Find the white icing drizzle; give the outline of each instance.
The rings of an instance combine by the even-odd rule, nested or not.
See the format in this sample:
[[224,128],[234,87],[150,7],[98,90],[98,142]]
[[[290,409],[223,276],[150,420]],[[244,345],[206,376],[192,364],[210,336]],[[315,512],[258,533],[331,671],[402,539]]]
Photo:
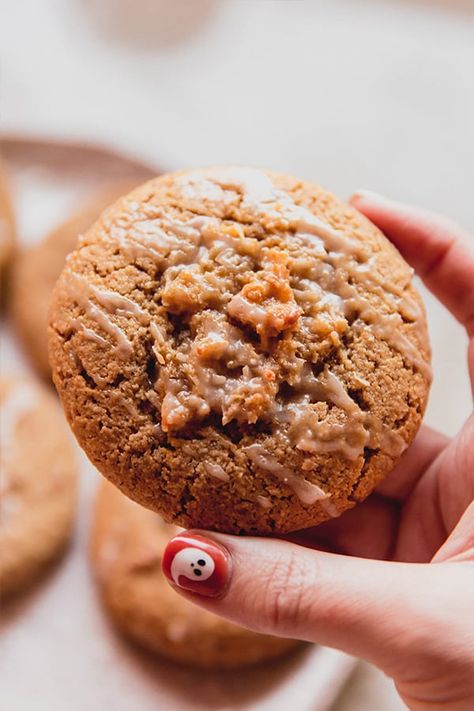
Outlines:
[[230,195],[226,196],[221,187],[210,180],[203,179],[202,173],[196,172],[192,172],[178,179],[183,197],[193,200],[195,199],[213,202],[232,202],[234,196]]
[[337,251],[353,256],[368,257],[365,246],[336,231],[306,208],[295,204],[289,193],[276,187],[268,176],[262,171],[245,167],[219,167],[191,173],[180,180],[188,195],[198,199],[208,190],[208,186],[213,184],[222,190],[212,191],[212,199],[222,203],[223,189],[238,192],[242,195],[241,207],[253,213],[257,217],[276,217],[286,222],[288,227],[304,239],[308,237],[317,239],[324,245],[327,251]]
[[101,336],[92,329],[86,327],[80,319],[73,319],[70,323],[77,331],[81,331],[84,335],[85,338],[103,346],[108,344],[107,340]]
[[407,447],[407,443],[400,434],[394,431],[389,427],[379,421],[374,416],[366,413],[366,421],[370,432],[369,445],[372,448],[378,448],[390,456],[396,458],[400,457]]
[[421,318],[423,314],[420,306],[415,299],[405,294],[398,296],[398,309],[402,316],[408,320],[414,322],[418,322]]
[[[275,187],[270,178],[260,171],[244,168],[216,168],[189,174],[180,180],[185,198],[237,204],[265,223],[270,221],[273,227],[294,231],[296,240],[310,245],[316,257],[321,256],[323,261],[315,260],[307,279],[302,280],[304,289],[293,289],[295,293],[319,313],[322,306],[326,306],[333,318],[358,317],[363,328],[372,330],[377,337],[384,340],[425,377],[430,378],[430,369],[417,349],[401,330],[402,320],[400,314],[385,314],[375,307],[360,293],[355,284],[360,283],[370,288],[390,309],[401,307],[412,317],[420,316],[416,302],[404,293],[405,286],[387,283],[376,271],[376,254],[370,254],[367,246],[335,229],[303,207],[295,204],[290,194]],[[349,395],[339,379],[327,369],[318,379],[307,373],[300,384],[301,397],[287,407],[290,440],[298,449],[315,452],[341,451],[347,459],[354,460],[362,456],[365,447],[376,442],[392,456],[406,446],[403,438],[372,418],[369,426],[368,416]],[[224,412],[224,403],[237,386],[234,378],[216,373],[214,368],[200,362],[193,362],[199,395],[212,409],[223,410],[223,424],[236,416],[236,411]],[[253,303],[239,293],[232,296],[227,306],[227,312],[233,318],[254,328],[258,333],[266,328],[270,314],[264,302]],[[307,404],[320,401],[331,402],[346,414],[344,422],[318,422]],[[256,393],[263,383],[246,366],[243,374]],[[225,339],[215,337],[213,348],[226,352]],[[234,248],[231,240],[225,239],[225,247]],[[348,282],[348,273],[355,283]],[[309,268],[302,263],[303,270]]]
[[342,512],[328,499],[327,500],[323,500],[320,502],[321,506],[325,511],[331,518],[336,518],[340,516]]
[[100,305],[104,307],[107,311],[112,312],[120,311],[134,315],[141,324],[148,325],[150,319],[149,315],[132,300],[116,292],[99,288],[93,285],[89,285],[90,292],[95,298]]
[[119,356],[124,359],[129,357],[133,353],[133,348],[132,344],[122,329],[110,319],[110,317],[93,303],[89,303],[86,307],[86,312],[92,319],[96,321],[99,326],[115,340],[116,344],[115,350]]
[[387,341],[413,365],[419,372],[423,374],[427,381],[431,381],[432,375],[432,370],[430,365],[423,359],[418,350],[414,345],[397,327],[399,325],[399,321],[394,314],[395,319],[391,316],[386,316],[376,322],[369,325],[369,327],[377,337]]
[[134,261],[138,258],[150,259],[156,263],[161,263],[162,259],[162,255],[154,249],[147,239],[143,242],[133,238],[133,233],[126,228],[116,225],[112,225],[110,229],[110,239],[113,244],[118,244],[121,250]]
[[325,390],[325,395],[338,407],[346,412],[350,416],[360,416],[361,410],[357,404],[349,395],[339,378],[326,367],[322,376],[319,380],[322,384]]
[[[266,361],[261,362],[251,344],[242,341],[238,330],[229,324],[221,314],[212,312],[207,319],[201,321],[200,328],[188,357],[192,368],[189,374],[194,393],[189,393],[184,384],[168,377],[165,368],[161,369],[154,388],[163,396],[162,416],[166,430],[172,430],[184,425],[195,416],[206,417],[211,410],[221,413],[224,424],[235,418],[254,422],[270,408],[275,399],[276,387],[274,376],[266,366]],[[228,371],[226,376],[215,371],[215,360],[221,361]],[[250,411],[246,410],[245,405],[253,396],[259,404]]]
[[[430,382],[432,376],[431,368],[414,345],[404,334],[400,328],[404,323],[399,313],[384,314],[372,306],[368,300],[362,296],[354,285],[340,279],[336,271],[330,271],[315,263],[312,276],[326,292],[332,294],[336,289],[338,298],[342,301],[342,312],[348,318],[355,313],[364,324],[363,328],[369,328],[379,338],[385,341],[395,350],[410,364],[414,367]],[[360,271],[360,266],[353,266],[351,270],[345,263],[344,266],[357,281],[367,281],[366,277],[360,278],[369,272]],[[396,307],[394,303],[390,303],[388,296],[380,290],[377,294],[389,305]],[[335,260],[334,255],[328,255],[329,267]],[[357,329],[357,322],[352,326]]]
[[262,171],[242,166],[242,167],[225,166],[221,167],[211,168],[201,172],[196,172],[192,175],[197,177],[199,182],[199,176],[204,176],[212,182],[217,184],[222,188],[232,191],[239,191],[242,195],[242,205],[247,209],[258,211],[260,214],[262,204],[266,206],[270,203],[274,203],[280,192],[284,198],[286,194],[281,191],[277,192],[270,178]]
[[[340,379],[327,368],[316,378],[305,364],[300,379],[295,386],[296,394],[292,400],[281,407],[275,414],[275,420],[289,423],[288,436],[293,446],[303,451],[319,453],[340,452],[352,462],[363,455],[365,447],[380,448],[390,456],[397,457],[403,452],[407,445],[402,436],[388,427],[372,414],[363,411],[349,395]],[[316,402],[331,402],[346,414],[345,422],[319,422],[311,409],[302,405]]]
[[178,390],[178,384],[170,382],[169,388],[176,388],[176,395],[172,390],[168,389],[163,399],[161,406],[161,428],[166,432],[183,428],[192,418],[202,419],[208,415],[210,410],[209,404],[202,398],[185,390]]
[[269,472],[281,481],[290,487],[303,504],[311,505],[318,501],[329,498],[329,495],[322,490],[319,486],[308,481],[300,475],[295,474],[278,462],[278,460],[261,445],[254,444],[247,447],[243,450],[248,456],[251,461],[259,467]]
[[166,335],[165,331],[154,321],[150,321],[150,332],[152,336],[153,340],[152,350],[157,360],[160,365],[165,365],[166,362],[163,353],[165,347]]
[[183,221],[167,219],[162,222],[164,229],[181,238],[191,238],[199,242],[202,236],[206,235],[206,228],[219,224],[215,218],[204,216],[197,216],[186,221]]
[[239,293],[234,296],[229,303],[227,309],[229,315],[243,323],[248,324],[256,325],[257,332],[265,327],[268,316],[267,310],[262,306],[252,303],[247,300]]
[[[330,325],[336,340],[350,322],[354,330],[362,329],[385,341],[428,380],[432,374],[421,353],[404,333],[402,316],[415,322],[422,316],[418,304],[406,292],[411,270],[403,284],[392,284],[377,271],[377,254],[371,254],[367,244],[336,229],[293,200],[290,193],[276,187],[264,172],[246,168],[214,168],[190,173],[177,179],[185,206],[197,210],[185,201],[226,204],[246,211],[270,231],[293,231],[297,248],[289,278],[285,263],[279,263],[282,291],[285,280],[292,299],[266,292],[265,262],[269,248],[261,248],[258,240],[248,240],[240,227],[224,228],[217,218],[198,216],[184,222],[161,215],[135,221],[124,230],[118,223],[110,229],[110,238],[135,256],[145,256],[167,270],[161,292],[163,306],[174,313],[193,311],[195,298],[200,300],[196,310],[215,309],[214,300],[227,310],[228,316],[254,329],[261,337],[261,346],[268,346],[268,338],[300,321],[301,327],[319,335]],[[221,413],[224,426],[233,419],[252,424],[266,414],[289,424],[288,435],[293,446],[309,452],[340,452],[351,461],[361,457],[365,447],[380,447],[393,457],[407,446],[402,437],[359,408],[337,376],[326,368],[317,378],[306,368],[296,386],[297,396],[282,409],[272,412],[278,387],[268,362],[252,345],[241,341],[234,326],[214,322],[205,333],[198,331],[192,348],[186,356],[191,366],[184,382],[172,379],[167,372],[167,333],[129,298],[94,286],[77,288],[88,315],[115,340],[118,352],[124,357],[132,352],[132,345],[124,332],[109,317],[108,313],[131,314],[151,330],[153,353],[161,367],[155,387],[160,396],[163,431],[179,430],[194,418],[205,418],[211,410]],[[260,256],[261,271],[236,294],[208,268],[208,263],[230,263],[240,255]],[[268,452],[247,448],[279,478],[292,487],[305,504],[316,495],[314,485],[284,468]],[[341,421],[319,422],[311,404],[322,401],[334,404],[346,417]],[[363,285],[382,303],[376,307],[358,291]],[[85,336],[92,340],[105,339],[82,326]],[[256,288],[257,298],[246,298],[245,287]],[[273,281],[279,277],[276,268],[272,274]],[[398,313],[383,313],[396,308]],[[251,397],[254,404],[245,408]]]
[[203,235],[207,233],[207,229],[216,223],[215,219],[202,216],[186,221],[173,220],[168,218],[159,217],[146,220],[135,221],[127,230],[117,226],[112,227],[110,237],[113,242],[118,243],[123,251],[135,258],[139,257],[151,259],[154,263],[164,269],[173,266],[193,263],[197,259]]
[[308,236],[315,237],[321,240],[327,252],[338,252],[349,257],[357,257],[364,260],[368,258],[368,254],[366,246],[338,232],[332,228],[305,208],[297,206],[292,203],[289,207],[285,214],[291,228],[295,231],[295,235],[303,237]]
[[[138,306],[125,297],[103,290],[88,284],[85,279],[72,273],[68,273],[65,281],[62,285],[63,290],[66,295],[76,301],[84,310],[86,314],[91,318],[108,334],[112,337],[116,344],[115,349],[120,358],[128,358],[133,351],[133,346],[123,330],[114,322],[106,312],[92,302],[91,298],[101,299],[102,305],[107,309],[117,310],[117,304],[120,304],[119,310],[132,312],[137,315]],[[87,338],[101,344],[101,337],[90,328],[81,327]],[[78,318],[70,322],[73,327],[78,328]]]
[[272,505],[270,499],[262,495],[257,495],[256,499],[259,504],[262,508],[266,510],[270,509]]
[[[222,423],[226,424],[235,418],[253,424],[258,420],[258,412],[247,413],[241,405],[254,394],[259,397],[263,391],[264,385],[261,377],[253,374],[250,366],[243,366],[241,375],[234,377],[227,375],[221,375],[215,372],[213,368],[202,365],[198,360],[193,361],[195,373],[193,380],[200,398],[213,410],[222,412]],[[275,387],[270,383],[266,389],[276,391]],[[210,412],[208,408],[206,415]]]
[[300,415],[296,415],[289,432],[290,438],[296,448],[302,451],[318,453],[341,452],[349,461],[354,461],[363,454],[364,448],[369,442],[369,434],[362,422],[352,423],[350,420],[342,424],[337,423],[317,422],[309,410],[304,410]]
[[[366,246],[334,229],[306,208],[295,204],[289,193],[274,186],[270,178],[262,171],[243,167],[224,167],[192,172],[180,179],[184,196],[200,199],[205,196],[213,202],[231,201],[231,190],[242,195],[241,206],[261,219],[276,218],[286,222],[287,228],[294,230],[296,237],[303,240],[316,239],[319,246],[323,245],[329,265],[335,270],[342,257],[346,270],[360,282],[371,282],[384,287],[376,293],[389,302],[387,291],[397,294],[398,299],[389,303],[396,308],[400,305],[400,288],[383,280],[370,268],[369,259],[375,260],[375,254],[371,258]],[[345,313],[357,307],[362,310],[360,317],[370,325],[379,324],[377,336],[385,340],[430,381],[431,369],[415,347],[397,328],[404,322],[398,313],[386,318],[360,295],[355,287],[345,283],[338,296],[345,300]],[[408,296],[404,296],[402,310],[410,313],[411,318],[422,315],[416,303]],[[329,279],[335,278],[332,271]]]
[[229,476],[219,464],[211,462],[205,461],[204,460],[203,465],[207,473],[211,476],[224,482],[228,482],[231,478]]

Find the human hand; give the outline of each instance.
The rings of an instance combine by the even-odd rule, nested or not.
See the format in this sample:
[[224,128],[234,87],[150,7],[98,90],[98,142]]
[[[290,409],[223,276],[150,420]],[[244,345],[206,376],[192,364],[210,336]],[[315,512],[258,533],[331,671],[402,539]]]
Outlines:
[[[450,439],[424,426],[395,469],[365,502],[336,519],[315,528],[287,536],[286,540],[247,538],[203,532],[183,532],[169,543],[164,556],[164,570],[172,584],[171,568],[189,555],[176,557],[181,548],[194,548],[211,557],[218,590],[206,584],[209,574],[184,594],[201,606],[236,623],[264,633],[297,638],[331,646],[369,660],[394,679],[399,695],[412,710],[461,711],[474,706],[474,415],[470,416],[457,436]],[[382,229],[437,297],[465,327],[470,339],[468,355],[471,383],[474,393],[474,257],[467,237],[460,228],[442,218],[389,201],[371,193],[356,193],[350,202]]]

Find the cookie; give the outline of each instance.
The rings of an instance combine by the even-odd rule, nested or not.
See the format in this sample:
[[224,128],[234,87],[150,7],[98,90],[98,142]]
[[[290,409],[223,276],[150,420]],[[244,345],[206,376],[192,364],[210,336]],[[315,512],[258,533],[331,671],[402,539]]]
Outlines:
[[11,309],[15,326],[24,347],[34,367],[41,376],[49,380],[51,376],[48,358],[47,337],[47,314],[52,291],[64,265],[67,255],[73,250],[80,234],[86,231],[108,205],[137,185],[137,180],[113,184],[103,188],[97,192],[65,221],[57,227],[39,243],[19,253],[15,262],[12,277]]
[[2,376],[0,380],[0,416],[1,438],[0,463],[0,594],[2,599],[24,590],[42,574],[50,562],[64,550],[69,540],[73,523],[76,499],[76,466],[73,447],[61,412],[52,394],[28,379],[11,378]]
[[0,159],[0,277],[2,284],[2,293],[4,289],[3,286],[6,270],[11,260],[14,251],[15,239],[15,222],[13,209],[10,190],[5,167]]
[[69,258],[55,290],[50,315],[50,353],[56,386],[75,436],[97,468],[131,498],[161,514],[167,522],[234,533],[281,533],[312,526],[339,514],[367,496],[396,463],[419,429],[431,380],[430,355],[424,307],[412,283],[413,272],[379,230],[354,209],[317,186],[289,177],[247,168],[226,167],[175,173],[152,180],[116,203],[85,235]]
[[104,606],[121,632],[144,648],[179,662],[201,668],[226,669],[242,667],[278,657],[301,644],[294,640],[276,638],[246,630],[197,607],[174,591],[167,583],[161,569],[162,556],[166,544],[179,530],[174,526],[167,524],[156,514],[134,503],[109,483],[103,481],[97,500],[91,536],[91,561]]

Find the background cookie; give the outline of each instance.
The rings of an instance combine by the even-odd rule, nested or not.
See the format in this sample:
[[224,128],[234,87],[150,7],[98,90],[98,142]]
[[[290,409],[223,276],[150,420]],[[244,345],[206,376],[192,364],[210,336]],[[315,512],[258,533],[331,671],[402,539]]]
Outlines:
[[53,395],[28,379],[2,377],[0,379],[0,423],[1,433],[0,470],[0,596],[5,598],[25,588],[37,578],[51,560],[62,552],[70,538],[76,499],[76,467],[73,450],[63,418]]
[[5,271],[11,259],[14,250],[15,238],[15,223],[10,191],[5,167],[0,159],[0,269],[1,289],[3,293],[4,287]]
[[195,606],[173,591],[166,581],[161,570],[162,555],[167,542],[179,530],[175,527],[165,524],[159,516],[132,502],[109,483],[103,482],[98,495],[91,538],[91,558],[97,581],[105,606],[119,628],[123,633],[149,650],[160,653],[174,660],[202,668],[227,669],[246,666],[277,657],[300,644],[293,640],[275,638],[245,630]]
[[39,243],[19,253],[15,262],[12,278],[11,308],[16,328],[32,363],[40,375],[48,379],[50,375],[47,347],[47,317],[52,291],[64,265],[66,257],[74,248],[80,234],[86,231],[105,209],[119,197],[127,193],[138,184],[136,180],[116,183],[102,188],[64,222],[55,229]]
[[217,168],[166,175],[147,183],[111,207],[85,235],[69,259],[56,288],[50,318],[50,348],[55,382],[76,437],[98,469],[133,499],[161,513],[167,521],[230,532],[286,532],[314,525],[347,509],[367,496],[392,467],[415,435],[424,412],[430,379],[429,349],[423,305],[411,283],[412,271],[384,236],[359,213],[316,186],[290,177],[244,168]]

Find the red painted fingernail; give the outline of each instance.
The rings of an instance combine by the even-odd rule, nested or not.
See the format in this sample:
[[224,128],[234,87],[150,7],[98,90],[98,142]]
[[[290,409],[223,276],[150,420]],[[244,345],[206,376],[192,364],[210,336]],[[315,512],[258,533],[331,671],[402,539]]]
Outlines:
[[168,543],[163,556],[162,568],[165,575],[171,584],[188,591],[208,597],[217,597],[222,596],[228,585],[231,569],[231,562],[229,553],[222,545],[211,539],[189,530],[179,534]]

